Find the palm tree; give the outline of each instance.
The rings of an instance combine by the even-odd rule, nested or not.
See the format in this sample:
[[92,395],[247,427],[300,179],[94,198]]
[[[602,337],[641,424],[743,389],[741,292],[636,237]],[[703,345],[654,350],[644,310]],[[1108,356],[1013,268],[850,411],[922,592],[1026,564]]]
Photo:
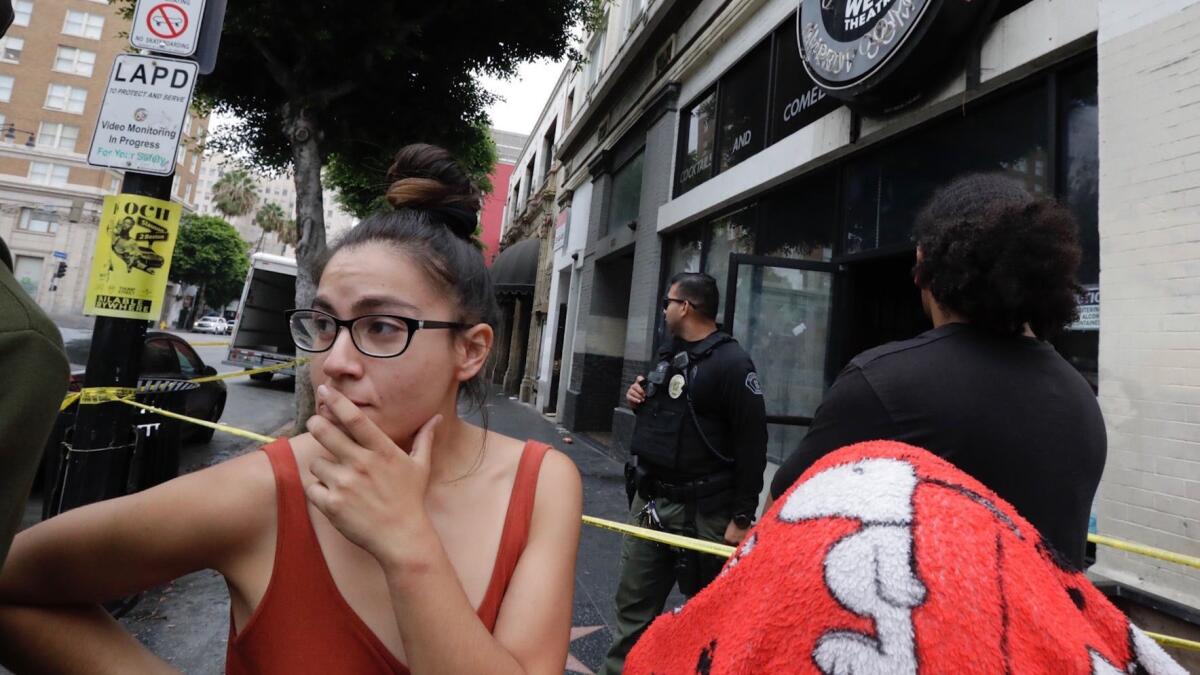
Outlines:
[[250,213],[258,202],[259,197],[257,184],[253,176],[243,169],[236,169],[222,175],[213,186],[214,207],[227,217],[241,216]]
[[299,242],[299,232],[296,223],[293,219],[285,219],[279,228],[275,232],[277,240],[283,245],[284,249],[281,254],[285,253],[287,247],[293,247]]
[[276,202],[268,202],[261,207],[257,212],[253,221],[256,226],[260,228],[261,232],[259,241],[255,248],[256,251],[260,250],[263,239],[267,233],[275,233],[279,235],[285,226],[287,221],[284,211]]

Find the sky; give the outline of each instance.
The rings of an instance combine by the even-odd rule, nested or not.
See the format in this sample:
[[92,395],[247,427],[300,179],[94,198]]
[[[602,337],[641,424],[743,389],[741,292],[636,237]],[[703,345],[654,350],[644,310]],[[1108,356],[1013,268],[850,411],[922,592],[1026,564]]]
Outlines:
[[511,80],[505,81],[493,78],[483,78],[483,85],[489,91],[502,98],[487,109],[494,128],[528,135],[533,132],[539,116],[565,65],[565,61],[554,62],[546,60],[525,63],[519,67],[517,75]]

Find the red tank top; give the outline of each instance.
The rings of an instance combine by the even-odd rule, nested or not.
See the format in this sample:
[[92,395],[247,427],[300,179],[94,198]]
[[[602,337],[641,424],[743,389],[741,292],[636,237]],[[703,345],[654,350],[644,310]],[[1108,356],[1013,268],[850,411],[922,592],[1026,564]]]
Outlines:
[[[264,447],[272,465],[277,488],[278,524],[275,560],[271,578],[262,600],[240,632],[236,631],[231,618],[226,668],[227,675],[257,675],[343,672],[359,674],[408,675],[408,671],[342,597],[328,568],[310,519],[297,464],[288,440],[281,439]],[[490,582],[476,615],[489,631],[493,630],[503,597],[527,539],[541,462],[549,446],[530,441],[525,445],[517,471]]]

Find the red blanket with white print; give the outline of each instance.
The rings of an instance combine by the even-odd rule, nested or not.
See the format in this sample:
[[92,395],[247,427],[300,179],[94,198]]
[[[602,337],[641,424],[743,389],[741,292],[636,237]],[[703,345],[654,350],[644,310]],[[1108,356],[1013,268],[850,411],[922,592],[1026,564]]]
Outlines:
[[1184,674],[1184,670],[1129,621],[1082,574],[1064,567],[1031,525],[997,495],[944,460],[916,447],[878,440],[841,449],[813,465],[753,529],[715,581],[680,609],[657,618],[627,658],[625,674],[817,673],[851,675],[1051,673],[1057,675]]

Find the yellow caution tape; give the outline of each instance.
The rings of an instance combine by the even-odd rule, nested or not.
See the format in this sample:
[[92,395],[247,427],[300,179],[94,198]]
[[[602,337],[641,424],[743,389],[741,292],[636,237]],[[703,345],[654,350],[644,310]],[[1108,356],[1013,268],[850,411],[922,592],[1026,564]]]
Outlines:
[[1164,646],[1196,651],[1200,651],[1200,642],[1146,631],[1142,631],[1147,636]]
[[84,389],[79,392],[81,405],[95,405],[132,396],[138,392],[134,388],[115,387],[93,387]]
[[677,534],[650,529],[602,519],[585,515],[581,518],[585,524],[614,531],[674,547],[706,553],[726,558],[733,554],[735,547],[705,540],[696,539]]
[[1134,543],[1096,534],[1088,534],[1088,541],[1096,544],[1169,562],[1200,569],[1200,558],[1177,553],[1154,547]]
[[[63,404],[63,410],[77,399],[83,404],[93,404],[116,401],[171,418],[203,426],[265,444],[275,442],[275,438],[224,424],[205,421],[129,400],[137,391],[126,388],[107,387],[103,388],[90,388],[66,397]],[[735,547],[676,534],[583,515],[581,520],[585,524],[677,548],[685,549],[727,558],[735,552]],[[1189,556],[1096,534],[1088,534],[1088,540],[1096,544],[1200,569],[1200,558]],[[1181,649],[1200,651],[1200,642],[1146,631],[1147,636],[1165,646]],[[200,378],[191,382],[200,382],[278,370],[303,363],[307,359],[297,359],[288,363],[209,378]]]
[[[581,520],[586,524],[674,547],[706,553],[726,558],[733,554],[735,547],[684,536],[583,515]],[[1144,632],[1148,637],[1165,646],[1181,649],[1200,651],[1200,642],[1177,637],[1150,632]],[[1149,555],[1146,551],[1132,549],[1145,549],[1169,555],[1173,558],[1183,558],[1182,564],[1192,564],[1186,561],[1188,557],[1148,547],[1133,545],[1110,538],[1090,535],[1089,540],[1105,540],[1095,542]]]
[[263,443],[275,442],[275,438],[228,425],[201,420],[140,403],[127,399],[116,399],[123,403],[167,417],[177,419]]
[[60,406],[60,412],[64,411],[73,404],[81,398],[81,393],[77,392],[75,393],[67,394]]
[[275,365],[205,377],[197,378],[189,380],[189,382],[198,383],[202,383],[246,376],[262,373],[279,371],[294,367],[308,362],[308,358],[300,358]]
[[[109,402],[141,392],[153,392],[160,388],[169,388],[170,384],[180,380],[169,380],[165,382],[146,385],[137,390],[126,388],[104,387],[97,387],[87,388],[75,393],[67,394],[60,406],[60,412],[65,410],[77,401],[89,405]],[[284,363],[242,371],[237,371],[220,375],[197,378],[186,381],[194,383],[202,383],[282,370],[307,363],[308,358],[298,358]]]

